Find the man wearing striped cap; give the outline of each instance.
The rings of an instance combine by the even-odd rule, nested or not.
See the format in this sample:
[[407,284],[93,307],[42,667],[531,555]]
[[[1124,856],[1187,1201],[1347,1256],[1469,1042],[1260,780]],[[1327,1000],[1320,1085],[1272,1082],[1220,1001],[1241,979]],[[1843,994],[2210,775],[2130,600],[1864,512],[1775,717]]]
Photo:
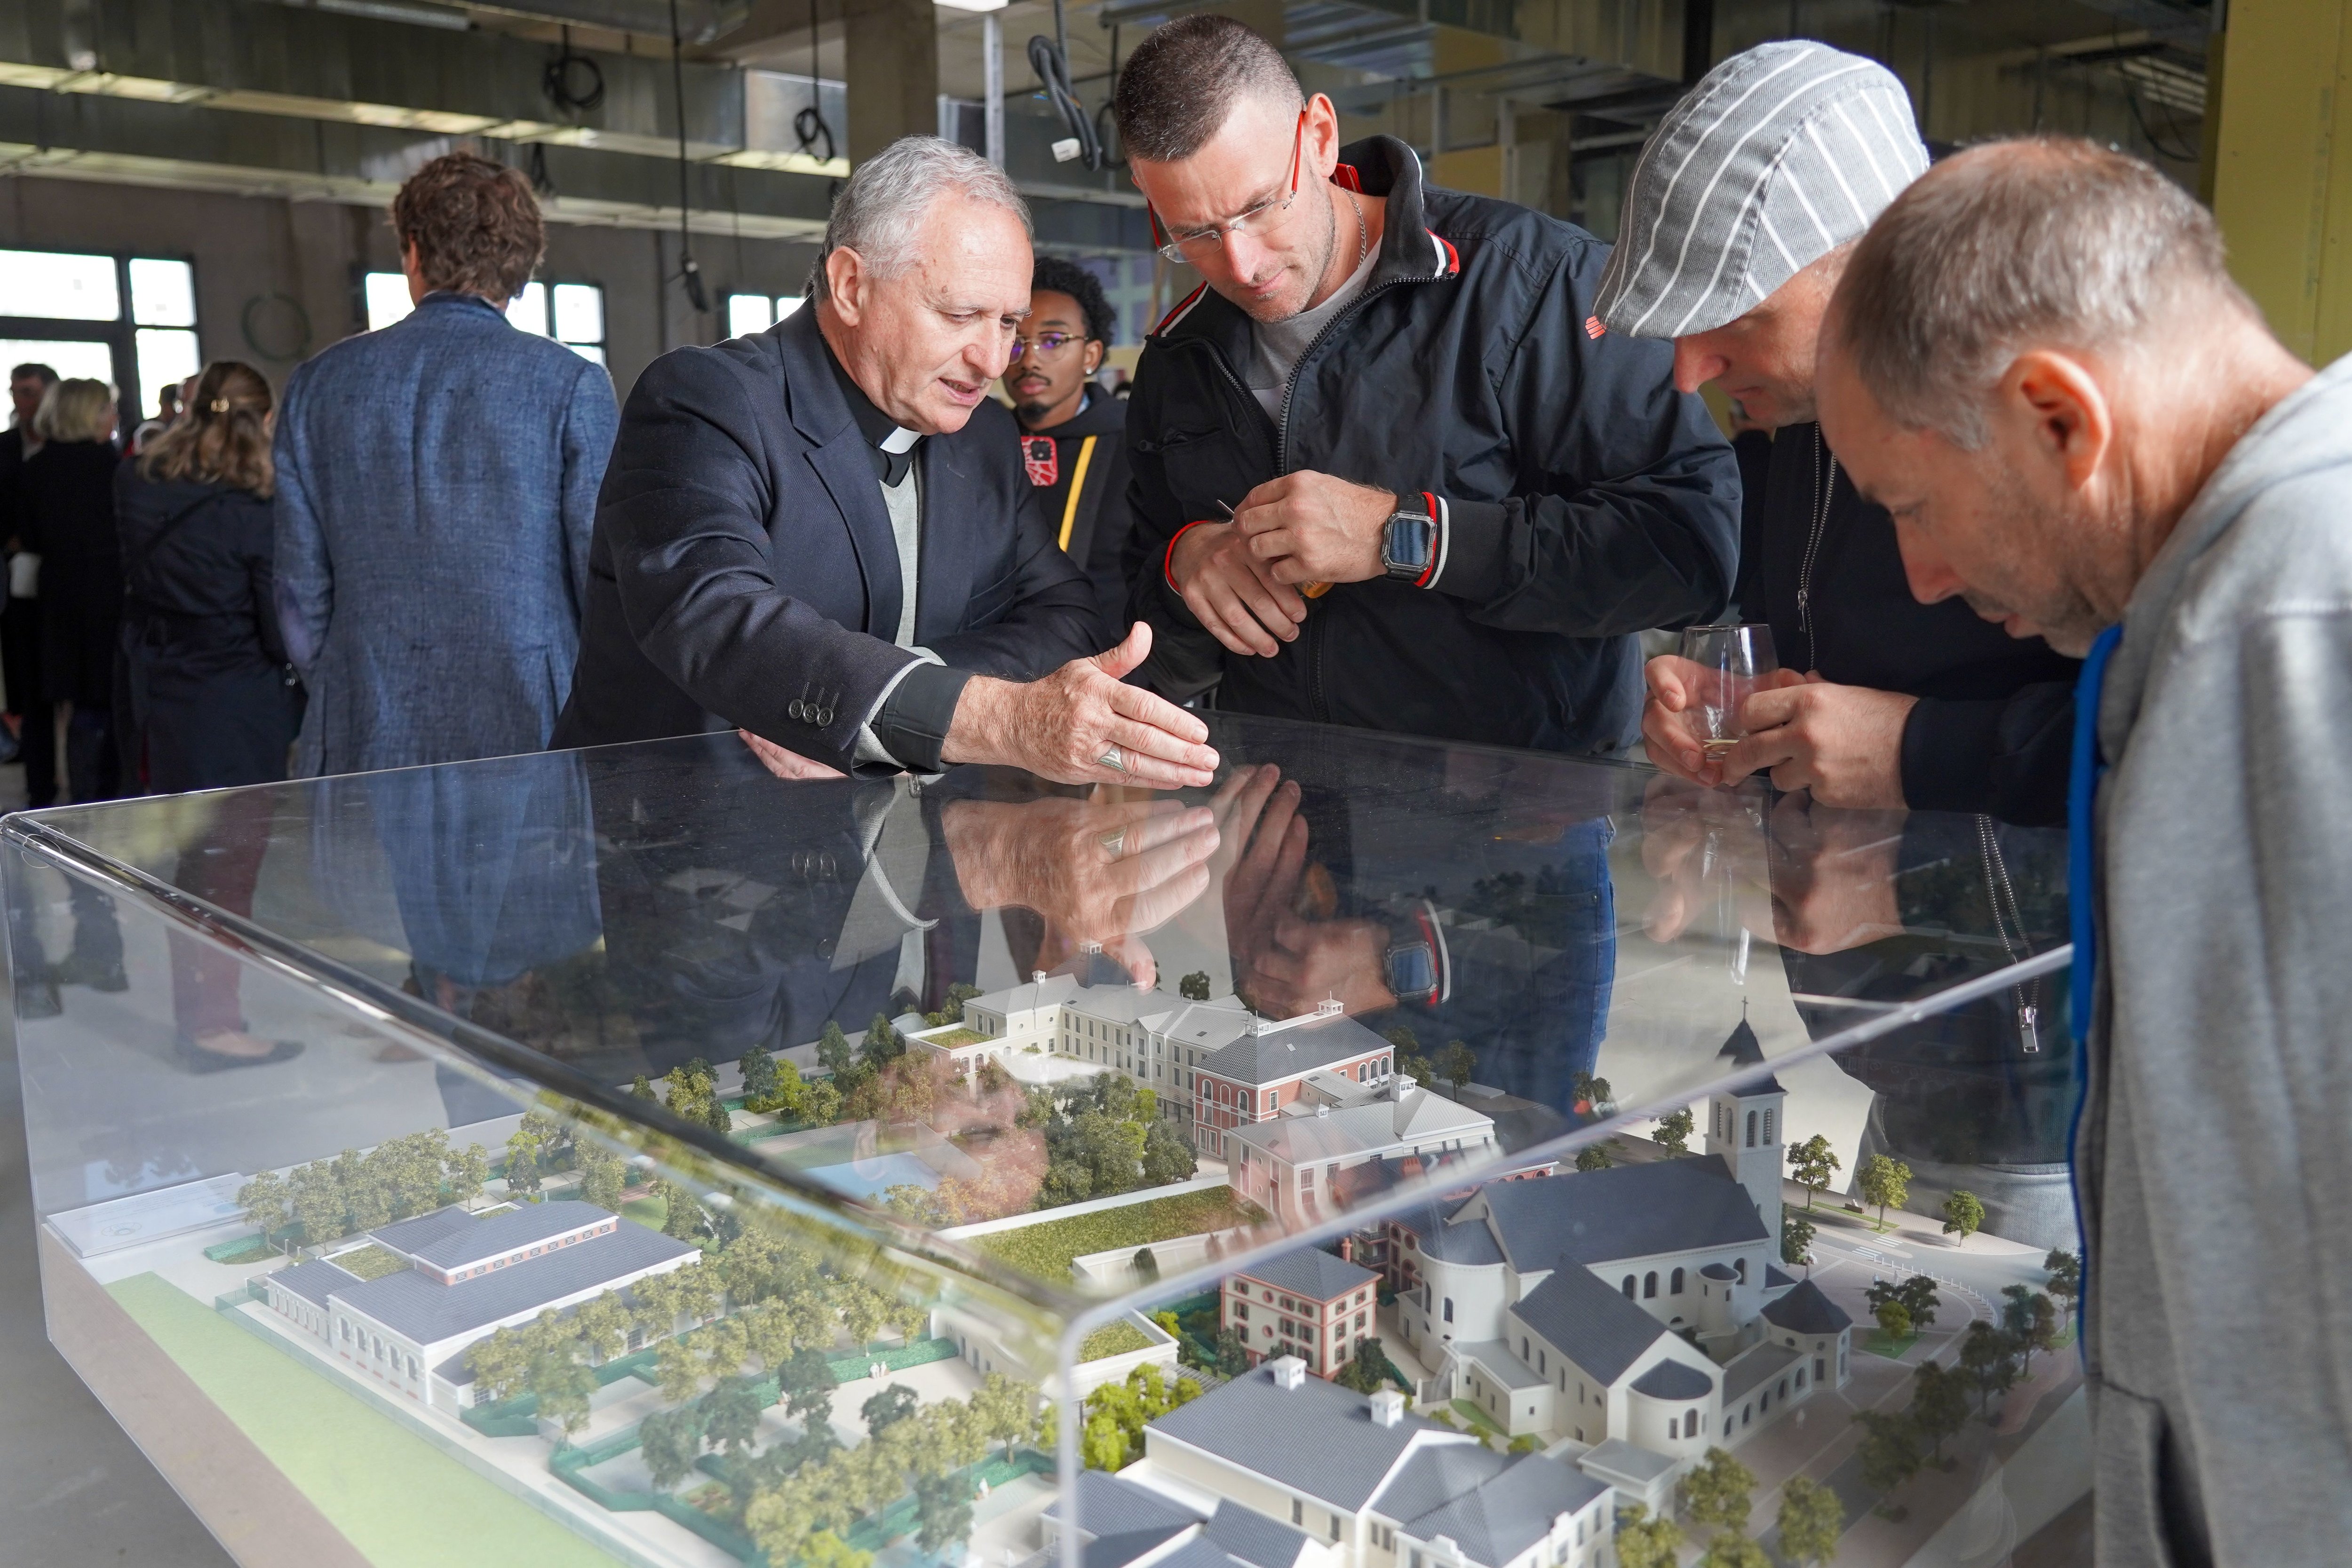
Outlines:
[[1764,503],[1743,546],[1736,598],[1745,620],[1769,622],[1784,673],[1746,707],[1748,737],[1719,760],[1706,758],[1691,727],[1682,660],[1652,660],[1643,739],[1653,762],[1698,782],[1721,785],[1768,769],[1775,784],[1832,805],[1979,811],[2025,823],[2063,820],[2074,664],[2037,638],[2012,639],[1954,598],[1923,605],[1913,594],[1886,512],[1862,498],[1822,439],[1814,411],[1814,356],[1821,320],[1856,239],[1928,162],[1903,86],[1883,66],[1816,42],[1768,43],[1723,61],[1670,113],[1643,150],[1623,209],[1619,242],[1599,287],[1596,314],[1612,333],[1674,340],[1675,385],[1689,392],[1712,380],[1749,421],[1776,430]]

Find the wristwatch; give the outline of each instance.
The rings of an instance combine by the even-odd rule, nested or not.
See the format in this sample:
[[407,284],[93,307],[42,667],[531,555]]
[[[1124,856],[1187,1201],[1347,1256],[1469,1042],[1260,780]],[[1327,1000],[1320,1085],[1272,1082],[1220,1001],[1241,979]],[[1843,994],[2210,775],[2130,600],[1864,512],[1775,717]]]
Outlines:
[[1425,899],[1415,902],[1406,916],[1402,938],[1388,946],[1383,966],[1385,984],[1400,1003],[1437,1004],[1450,997],[1450,957],[1433,904]]
[[1413,493],[1399,497],[1398,509],[1386,520],[1381,532],[1381,561],[1387,580],[1419,583],[1428,576],[1434,559],[1436,541],[1433,498],[1426,493]]

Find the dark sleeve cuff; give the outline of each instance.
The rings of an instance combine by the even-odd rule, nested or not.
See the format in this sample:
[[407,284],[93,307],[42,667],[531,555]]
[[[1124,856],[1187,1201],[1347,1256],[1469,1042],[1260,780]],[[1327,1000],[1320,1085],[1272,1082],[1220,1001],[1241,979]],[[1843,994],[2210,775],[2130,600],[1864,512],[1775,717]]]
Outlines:
[[2020,825],[2053,825],[2063,822],[2071,757],[2073,687],[2068,682],[2031,684],[2006,698],[1962,702],[1924,698],[1915,705],[1906,725],[1901,749],[1901,775],[1906,802],[1911,809],[1982,813]]
[[1441,515],[1438,545],[1439,558],[1427,588],[1462,599],[1486,603],[1501,597],[1508,585],[1508,540],[1511,533],[1508,504],[1440,498]]
[[878,743],[901,765],[915,772],[941,772],[941,752],[960,698],[972,674],[925,663],[910,669],[887,696],[871,724]]
[[1923,697],[1915,704],[1906,721],[1901,745],[1900,772],[1906,805],[1914,810],[1976,812],[1987,808],[2003,701],[1948,701]]

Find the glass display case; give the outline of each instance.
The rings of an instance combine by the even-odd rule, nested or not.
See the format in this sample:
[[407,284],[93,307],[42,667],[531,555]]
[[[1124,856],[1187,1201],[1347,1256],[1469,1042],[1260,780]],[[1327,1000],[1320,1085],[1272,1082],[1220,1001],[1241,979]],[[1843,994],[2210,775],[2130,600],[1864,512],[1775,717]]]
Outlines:
[[1580,1568],[1738,1530],[1795,1562],[1989,1561],[2075,1503],[2086,1487],[2072,1337],[2063,836],[1948,816],[1836,812],[1764,790],[1696,791],[1644,768],[1216,716],[1219,786],[1181,797],[1070,790],[983,768],[924,779],[779,781],[731,734],[52,810],[5,823],[8,943],[49,1333],[58,1348],[243,1564],[1069,1564],[1073,1568]]

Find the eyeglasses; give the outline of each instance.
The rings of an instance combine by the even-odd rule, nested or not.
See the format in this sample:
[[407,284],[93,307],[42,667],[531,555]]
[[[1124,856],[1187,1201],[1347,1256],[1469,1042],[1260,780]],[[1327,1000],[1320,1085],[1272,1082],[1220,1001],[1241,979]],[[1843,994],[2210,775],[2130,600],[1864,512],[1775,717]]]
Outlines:
[[1011,346],[1011,362],[1016,365],[1025,359],[1032,360],[1058,357],[1069,345],[1087,340],[1079,335],[1049,330],[1033,339],[1014,337]]
[[1165,228],[1155,211],[1148,208],[1154,232],[1162,242],[1155,248],[1168,260],[1181,262],[1206,256],[1220,248],[1228,235],[1265,233],[1276,226],[1299,194],[1307,110],[1301,109],[1297,127],[1286,194],[1261,203],[1221,224],[1179,233]]

